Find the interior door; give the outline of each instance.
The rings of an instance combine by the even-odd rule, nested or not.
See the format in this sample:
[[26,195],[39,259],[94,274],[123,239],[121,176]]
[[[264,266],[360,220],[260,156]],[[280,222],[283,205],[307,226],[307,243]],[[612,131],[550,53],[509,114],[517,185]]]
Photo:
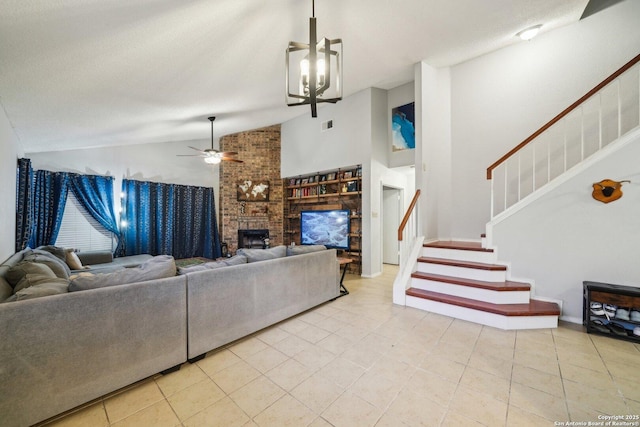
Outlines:
[[400,223],[401,207],[401,190],[396,188],[388,187],[383,187],[382,196],[383,201],[382,236],[382,240],[383,254],[382,259],[383,263],[399,265],[399,243],[397,237],[397,231]]

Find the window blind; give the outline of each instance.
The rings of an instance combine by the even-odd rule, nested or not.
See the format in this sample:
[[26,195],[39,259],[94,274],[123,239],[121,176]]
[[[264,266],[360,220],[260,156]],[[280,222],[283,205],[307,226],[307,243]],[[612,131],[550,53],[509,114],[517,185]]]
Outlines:
[[56,246],[68,248],[73,248],[80,251],[101,250],[106,250],[113,251],[115,243],[113,233],[109,232],[90,215],[80,203],[75,196],[72,191],[69,191],[60,229],[56,242]]

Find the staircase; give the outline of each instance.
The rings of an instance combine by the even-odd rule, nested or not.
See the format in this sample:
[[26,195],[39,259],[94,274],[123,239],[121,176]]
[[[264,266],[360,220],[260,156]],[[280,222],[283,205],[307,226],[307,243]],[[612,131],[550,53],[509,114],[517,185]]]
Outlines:
[[472,322],[507,330],[518,329],[556,328],[560,311],[558,304],[531,299],[530,284],[507,280],[507,267],[496,263],[496,256],[493,250],[482,247],[481,243],[470,242],[440,241],[423,244],[421,256],[417,260],[417,270],[411,274],[411,285],[406,291],[406,306],[412,307]]
[[[487,225],[487,230],[493,239],[496,225],[576,175],[580,170],[611,154],[612,150],[635,141],[634,132],[640,131],[640,94],[637,83],[640,76],[640,54],[631,60],[487,168],[487,179],[491,180],[491,220]],[[481,243],[442,241],[423,244],[424,238],[418,200],[420,193],[418,189],[398,229],[398,240],[400,244],[400,269],[393,286],[393,299],[395,303],[503,329],[556,328],[561,309],[558,304],[531,298],[531,284],[510,281],[506,265],[497,264],[497,256],[492,249],[492,239],[487,243],[484,234]],[[564,296],[556,293],[557,299]]]

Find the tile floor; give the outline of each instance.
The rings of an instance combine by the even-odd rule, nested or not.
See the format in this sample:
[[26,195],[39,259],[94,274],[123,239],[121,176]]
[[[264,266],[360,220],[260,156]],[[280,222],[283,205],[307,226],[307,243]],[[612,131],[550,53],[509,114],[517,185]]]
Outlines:
[[580,326],[563,324],[558,329],[514,332],[495,329],[391,304],[391,285],[397,269],[385,266],[384,274],[372,280],[348,275],[345,283],[351,294],[281,323],[214,352],[195,364],[185,364],[178,372],[146,380],[51,422],[47,426],[189,426],[295,426],[552,426],[569,421],[596,422],[603,415],[640,415],[640,345],[583,333]]

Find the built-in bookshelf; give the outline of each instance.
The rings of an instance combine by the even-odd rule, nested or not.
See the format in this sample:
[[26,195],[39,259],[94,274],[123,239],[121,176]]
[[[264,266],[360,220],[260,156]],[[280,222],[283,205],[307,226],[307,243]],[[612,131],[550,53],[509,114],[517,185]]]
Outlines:
[[285,178],[284,183],[285,193],[284,208],[284,244],[301,244],[300,227],[300,212],[307,210],[322,210],[345,209],[350,211],[349,250],[339,250],[339,256],[353,259],[353,263],[347,266],[352,273],[361,273],[362,233],[362,165],[354,166]]

